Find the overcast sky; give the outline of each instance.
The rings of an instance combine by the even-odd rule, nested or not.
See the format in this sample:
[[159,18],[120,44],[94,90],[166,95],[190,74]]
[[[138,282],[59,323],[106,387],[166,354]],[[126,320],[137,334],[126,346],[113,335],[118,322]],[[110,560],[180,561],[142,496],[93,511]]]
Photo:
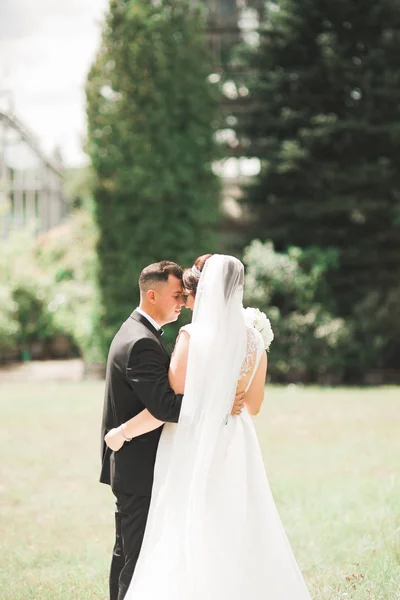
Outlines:
[[100,36],[100,24],[109,0],[0,0],[0,107],[4,109],[9,102],[3,91],[12,91],[15,113],[38,137],[44,150],[50,153],[56,145],[60,146],[65,162],[69,165],[80,165],[86,160],[81,148],[85,129],[85,108],[84,85],[86,75],[98,47]]

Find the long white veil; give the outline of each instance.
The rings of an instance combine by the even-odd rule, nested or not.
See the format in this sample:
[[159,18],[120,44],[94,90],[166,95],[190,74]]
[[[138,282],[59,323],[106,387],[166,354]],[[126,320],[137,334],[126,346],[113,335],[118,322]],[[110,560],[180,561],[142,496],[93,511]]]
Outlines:
[[[183,597],[194,598],[194,587],[202,583],[198,579],[207,575],[202,571],[210,552],[210,534],[206,517],[208,496],[207,491],[218,441],[223,431],[232,406],[246,348],[247,338],[242,306],[244,272],[242,263],[234,257],[214,254],[205,264],[198,286],[190,336],[190,343],[185,390],[179,423],[165,427],[160,443],[156,466],[152,501],[143,546],[127,598],[154,599],[157,592],[165,598]],[[165,580],[173,583],[174,589],[165,589]]]

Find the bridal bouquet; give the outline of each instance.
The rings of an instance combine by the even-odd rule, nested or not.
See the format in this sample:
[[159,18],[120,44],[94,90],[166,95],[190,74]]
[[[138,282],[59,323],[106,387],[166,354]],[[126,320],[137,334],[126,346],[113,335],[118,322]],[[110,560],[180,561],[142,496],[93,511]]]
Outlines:
[[261,334],[263,339],[266,350],[269,350],[270,345],[274,338],[274,334],[271,325],[270,321],[265,314],[257,308],[247,307],[249,308],[244,309],[244,313],[245,321],[246,325],[255,327]]

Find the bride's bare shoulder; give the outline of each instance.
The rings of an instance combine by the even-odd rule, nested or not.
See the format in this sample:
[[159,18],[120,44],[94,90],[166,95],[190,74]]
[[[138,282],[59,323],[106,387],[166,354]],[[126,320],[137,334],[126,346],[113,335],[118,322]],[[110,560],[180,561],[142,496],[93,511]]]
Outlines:
[[191,324],[183,326],[179,329],[178,335],[176,339],[174,348],[171,359],[176,360],[178,356],[180,357],[188,353],[188,347],[190,339],[190,330]]
[[179,333],[184,332],[188,334],[190,336],[192,326],[191,324],[187,324],[187,325],[181,327],[179,331]]

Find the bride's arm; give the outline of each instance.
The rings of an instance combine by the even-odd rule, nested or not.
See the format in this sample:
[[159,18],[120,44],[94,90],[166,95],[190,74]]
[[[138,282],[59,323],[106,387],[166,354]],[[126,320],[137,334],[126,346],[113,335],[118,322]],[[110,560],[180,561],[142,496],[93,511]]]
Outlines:
[[249,413],[255,416],[259,412],[264,398],[265,384],[267,368],[267,356],[265,352],[261,358],[255,374],[249,389],[246,393],[245,398],[245,403]]
[[[186,374],[187,359],[189,343],[189,336],[185,331],[181,331],[177,339],[171,360],[169,372],[169,379],[170,385],[176,394],[184,394],[184,385]],[[137,415],[122,425],[124,437],[130,439],[154,430],[166,423],[154,417],[146,408]]]
[[124,423],[118,427],[112,429],[105,435],[104,439],[107,445],[111,450],[116,451],[120,450],[124,443],[134,438],[154,430],[162,426],[164,422],[157,419],[146,409],[144,409],[134,417]]
[[[114,451],[118,451],[126,441],[154,430],[162,426],[165,423],[154,417],[146,408],[137,415],[116,428],[112,429],[106,434],[105,439],[107,446]],[[176,394],[183,394],[186,374],[187,360],[189,344],[189,334],[185,331],[180,331],[171,360],[169,375],[170,384]]]
[[181,330],[177,339],[175,347],[171,359],[169,371],[169,379],[170,385],[176,394],[184,394],[186,376],[188,357],[190,338],[190,336],[187,331]]

